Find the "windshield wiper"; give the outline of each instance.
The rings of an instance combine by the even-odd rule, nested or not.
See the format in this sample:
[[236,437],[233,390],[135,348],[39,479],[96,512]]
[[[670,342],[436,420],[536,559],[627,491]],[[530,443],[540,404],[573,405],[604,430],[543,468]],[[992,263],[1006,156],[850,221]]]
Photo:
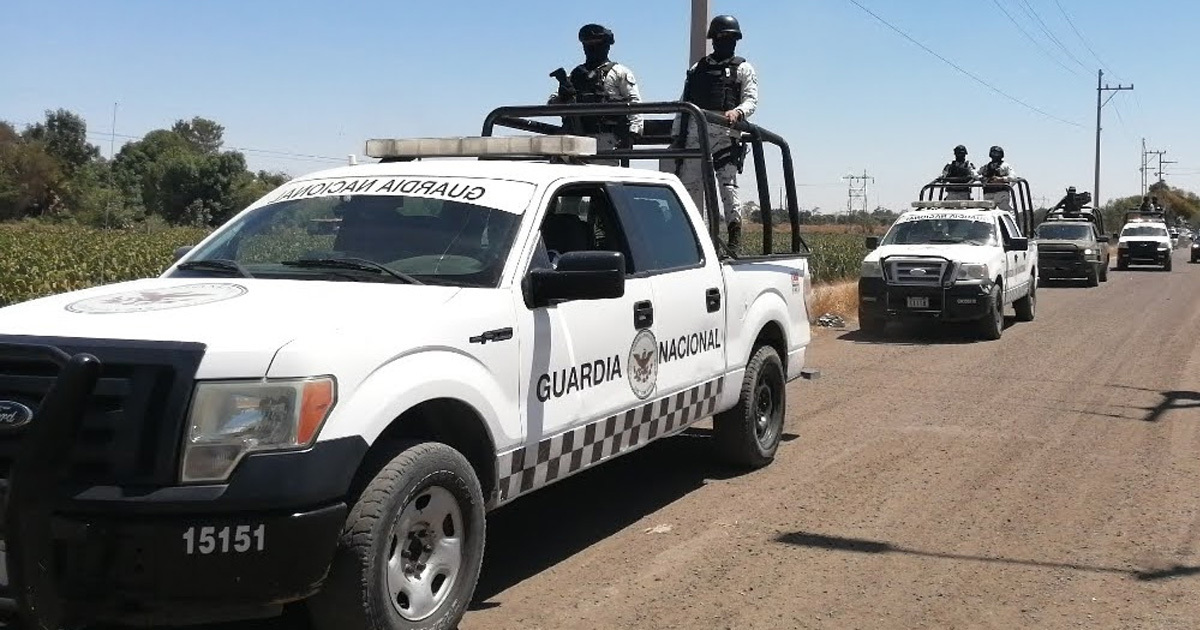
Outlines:
[[386,274],[393,278],[411,284],[425,284],[410,275],[392,269],[386,266],[367,259],[350,257],[348,258],[323,258],[283,261],[279,264],[305,268],[328,268],[360,270]]
[[203,259],[184,262],[177,265],[176,269],[187,270],[206,270],[232,272],[242,277],[253,278],[253,275],[241,265],[235,261],[226,259]]
[[931,243],[944,243],[948,244],[963,243],[962,239],[942,238],[933,238],[928,240]]

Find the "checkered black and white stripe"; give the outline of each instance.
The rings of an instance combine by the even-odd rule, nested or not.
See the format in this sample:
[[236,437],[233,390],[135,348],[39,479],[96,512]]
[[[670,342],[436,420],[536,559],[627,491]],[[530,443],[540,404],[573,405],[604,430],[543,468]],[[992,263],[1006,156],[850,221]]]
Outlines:
[[642,446],[656,439],[677,433],[689,425],[712,415],[723,389],[723,379],[719,378],[681,392],[642,404],[632,409],[551,437],[544,438],[536,444],[502,454],[498,458],[498,505],[611,458]]

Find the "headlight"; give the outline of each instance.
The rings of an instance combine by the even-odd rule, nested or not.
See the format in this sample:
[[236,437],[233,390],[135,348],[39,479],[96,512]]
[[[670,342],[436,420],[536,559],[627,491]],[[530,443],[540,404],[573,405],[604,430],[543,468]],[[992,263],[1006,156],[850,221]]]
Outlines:
[[1093,254],[1095,250],[1088,248],[1083,251],[1084,256],[1089,256]]
[[252,452],[306,448],[313,442],[336,401],[336,383],[332,376],[308,379],[255,381],[203,382],[196,385],[189,414],[189,426],[185,441],[180,479],[182,483],[219,482],[226,480],[243,457]]
[[1196,248],[1200,248],[1200,243],[1195,242],[1190,246],[1194,249]]
[[1117,244],[1118,249],[1128,248],[1128,242],[1118,242],[1118,246]]
[[964,263],[958,268],[957,280],[982,280],[988,277],[987,266],[984,264]]
[[863,261],[860,272],[860,276],[866,278],[882,277],[882,269],[879,261]]
[[1157,249],[1159,250],[1157,251],[1167,251],[1169,248],[1169,246],[1164,244],[1160,244]]

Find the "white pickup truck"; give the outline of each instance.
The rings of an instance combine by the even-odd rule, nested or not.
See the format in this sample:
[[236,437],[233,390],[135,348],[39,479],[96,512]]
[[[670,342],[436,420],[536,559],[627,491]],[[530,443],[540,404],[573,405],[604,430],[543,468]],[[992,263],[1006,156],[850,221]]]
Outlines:
[[889,320],[975,321],[984,339],[1001,338],[1005,306],[1012,305],[1019,321],[1032,321],[1035,315],[1038,259],[1036,242],[1029,239],[1008,211],[997,209],[991,200],[914,201],[914,209],[902,214],[882,238],[867,238],[868,255],[863,260],[859,283],[859,328],[869,334],[881,333]]
[[[752,468],[771,463],[783,432],[789,380],[817,375],[807,368],[809,266],[804,251],[733,259],[718,254],[698,210],[674,174],[633,168],[537,162],[538,156],[577,162],[600,156],[591,137],[531,136],[368,141],[368,154],[382,162],[319,171],[288,182],[236,215],[156,277],[56,295],[0,308],[0,448],[9,504],[2,588],[27,617],[168,624],[277,615],[284,603],[304,601],[317,629],[450,628],[465,614],[483,562],[487,511],[713,416],[715,447],[730,462]],[[487,160],[425,160],[458,154]]]

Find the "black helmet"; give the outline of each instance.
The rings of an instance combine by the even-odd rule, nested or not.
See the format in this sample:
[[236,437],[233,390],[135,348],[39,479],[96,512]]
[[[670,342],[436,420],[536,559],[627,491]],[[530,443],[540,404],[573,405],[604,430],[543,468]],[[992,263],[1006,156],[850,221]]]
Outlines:
[[998,146],[992,146],[989,151],[989,157],[993,159],[998,158],[1004,158],[1004,151],[1002,147]]
[[729,15],[720,15],[713,18],[710,23],[707,33],[707,38],[712,39],[716,36],[722,34],[732,34],[735,39],[742,39],[742,33],[737,19]]
[[610,29],[598,24],[587,24],[579,29],[578,38],[580,42],[586,42],[600,40],[609,45],[613,44],[615,40],[613,33]]
[[960,153],[965,154],[967,153],[967,148],[961,144],[956,146],[952,151],[956,154]]

